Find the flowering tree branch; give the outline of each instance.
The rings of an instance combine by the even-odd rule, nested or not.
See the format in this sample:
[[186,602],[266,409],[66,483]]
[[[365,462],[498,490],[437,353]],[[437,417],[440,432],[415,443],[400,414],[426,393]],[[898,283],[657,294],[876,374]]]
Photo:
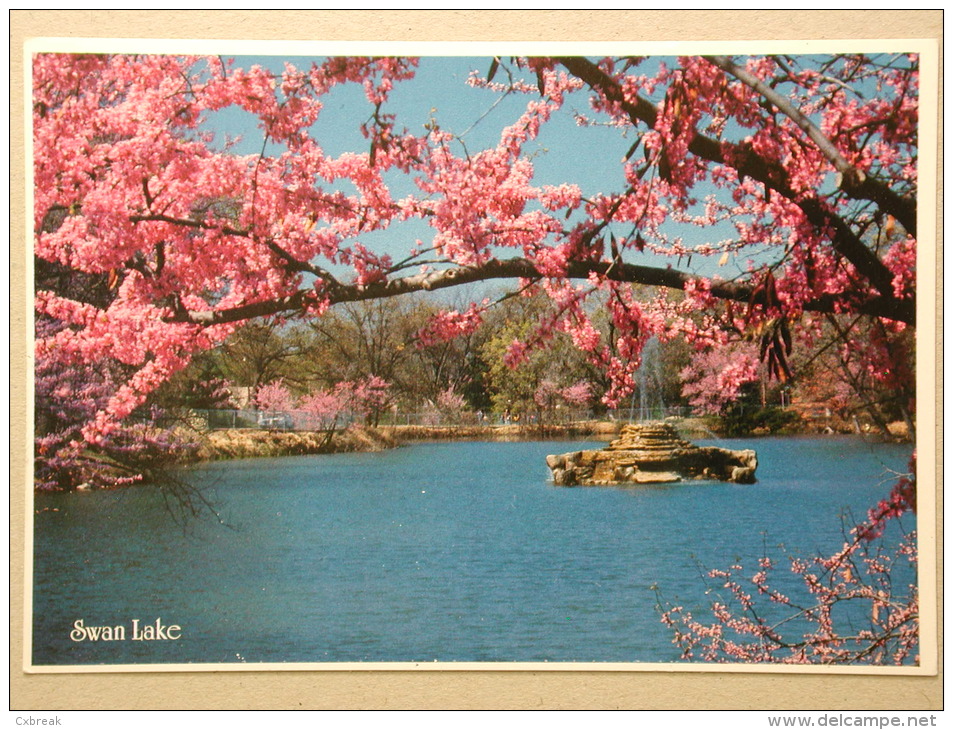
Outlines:
[[[740,177],[750,177],[791,201],[801,209],[811,224],[819,228],[833,230],[832,242],[836,250],[842,254],[886,297],[893,296],[891,273],[848,224],[812,195],[800,194],[791,187],[783,168],[761,156],[749,146],[724,143],[701,134],[693,134],[687,146],[688,151],[707,161],[732,166]],[[556,59],[571,72],[605,97],[610,102],[618,105],[634,124],[643,123],[654,129],[658,121],[658,110],[649,102],[638,95],[626,94],[620,84],[593,62],[581,57],[564,57]],[[915,205],[909,202],[901,206],[892,206],[902,215],[896,216],[912,226],[911,231],[916,231]],[[844,191],[860,197],[862,192],[871,192],[871,182],[865,188],[858,179],[856,184],[848,183]],[[875,199],[878,203],[884,196],[878,188]],[[888,200],[899,200],[897,196],[889,195]]]
[[655,589],[662,622],[673,631],[673,643],[680,647],[682,659],[690,661],[807,664],[905,664],[919,660],[919,592],[915,584],[901,580],[902,570],[913,576],[918,559],[916,531],[900,535],[892,552],[879,542],[889,524],[915,509],[915,459],[908,474],[900,475],[889,497],[870,510],[867,519],[854,526],[840,550],[831,555],[811,558],[790,558],[790,571],[802,580],[802,592],[796,596],[790,590],[780,591],[771,584],[770,575],[778,566],[767,556],[760,558],[757,572],[745,579],[741,565],[707,571],[707,576],[714,581],[710,591],[718,595],[709,605],[714,622],[705,624],[683,606],[666,604]]
[[916,214],[916,200],[898,195],[887,184],[866,175],[847,160],[832,141],[804,114],[787,99],[762,81],[724,56],[706,56],[708,60],[722,70],[734,76],[762,96],[801,128],[837,170],[840,188],[853,198],[874,201],[886,212],[894,216],[912,236],[916,236],[917,225]]
[[[392,297],[415,292],[431,291],[498,279],[540,279],[541,275],[534,262],[524,258],[491,259],[481,265],[437,270],[363,285],[334,282],[322,291],[330,304]],[[697,280],[696,276],[672,269],[617,262],[587,262],[576,261],[567,263],[564,277],[575,280],[588,280],[594,275],[613,281],[682,290]],[[315,296],[314,292],[302,291],[291,296],[223,309],[172,312],[167,321],[195,324],[205,326],[237,322],[276,314],[293,315],[306,313]],[[915,302],[875,296],[864,303],[849,302],[856,311],[909,324],[915,324]],[[710,286],[710,294],[719,299],[748,303],[754,287],[735,282],[715,281]],[[825,295],[804,303],[803,310],[821,313],[834,313],[849,303],[833,295]]]

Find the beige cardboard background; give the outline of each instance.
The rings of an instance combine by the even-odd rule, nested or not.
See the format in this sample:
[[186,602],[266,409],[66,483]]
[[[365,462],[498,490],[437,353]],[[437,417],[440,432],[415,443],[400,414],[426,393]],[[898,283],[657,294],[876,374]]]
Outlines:
[[[26,280],[23,135],[23,41],[30,37],[216,38],[266,40],[615,41],[942,38],[942,10],[859,11],[637,11],[633,10],[393,11],[11,11],[11,501],[10,524],[11,584],[10,709],[18,710],[143,709],[653,709],[854,710],[930,710],[942,708],[942,650],[938,677],[918,677],[696,672],[450,671],[340,671],[59,674],[28,675],[23,672],[24,487],[31,450],[25,422],[28,373],[26,358]],[[937,595],[942,597],[942,559],[938,561]],[[940,368],[942,336],[937,332],[937,364]],[[937,521],[942,513],[942,500],[938,493]],[[941,455],[937,449],[938,491]]]

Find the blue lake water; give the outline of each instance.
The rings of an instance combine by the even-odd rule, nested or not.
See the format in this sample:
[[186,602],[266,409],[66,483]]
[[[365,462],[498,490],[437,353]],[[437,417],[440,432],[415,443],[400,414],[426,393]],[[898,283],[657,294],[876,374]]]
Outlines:
[[[841,515],[850,511],[859,517],[890,489],[890,470],[905,471],[911,447],[840,438],[775,438],[717,442],[731,448],[754,447],[760,454],[757,485],[695,482],[645,487],[561,488],[549,483],[545,455],[601,445],[560,442],[426,443],[380,453],[309,456],[222,462],[190,470],[189,479],[206,486],[226,525],[209,518],[176,524],[154,489],[147,488],[35,496],[33,659],[36,665],[163,663],[309,662],[672,662],[680,657],[658,615],[653,587],[701,615],[706,598],[699,568],[725,567],[739,560],[752,568],[765,551],[777,555],[778,545],[795,554],[831,553],[843,543]],[[69,634],[79,619],[86,626],[125,626],[125,641],[72,641]],[[131,641],[132,620],[141,628],[156,622],[182,627],[179,640]]]

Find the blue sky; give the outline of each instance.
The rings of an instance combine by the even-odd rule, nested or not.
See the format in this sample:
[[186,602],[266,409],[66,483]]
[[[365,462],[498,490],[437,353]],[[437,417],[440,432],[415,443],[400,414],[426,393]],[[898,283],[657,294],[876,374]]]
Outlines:
[[[482,149],[497,144],[500,130],[522,112],[528,96],[514,94],[497,103],[498,95],[491,91],[471,88],[466,82],[471,70],[487,73],[490,63],[490,58],[438,57],[422,59],[413,80],[396,84],[385,111],[396,114],[399,128],[406,127],[411,133],[422,134],[432,115],[443,129],[462,136],[470,150]],[[607,192],[622,184],[620,160],[631,144],[615,130],[604,128],[588,129],[583,135],[565,111],[546,125],[537,143],[528,146],[533,155],[539,183],[577,182],[586,193]],[[315,135],[327,154],[336,155],[346,151],[367,152],[368,144],[359,132],[359,125],[369,117],[372,110],[359,85],[349,84],[337,87],[325,98],[325,107],[314,129]],[[244,154],[257,154],[261,149],[261,135],[252,116],[234,107],[218,113],[210,120],[212,127],[232,135],[241,133],[244,141],[235,151]],[[236,64],[242,66],[258,64],[280,74],[286,61],[300,68],[308,68],[314,58],[256,57],[236,57]],[[569,108],[585,113],[588,108],[586,94],[578,94]]]
[[[413,134],[424,134],[424,125],[434,118],[442,129],[461,135],[470,153],[496,145],[500,131],[522,113],[529,96],[515,93],[500,100],[498,93],[470,87],[466,82],[472,70],[486,75],[491,63],[490,57],[423,57],[413,80],[396,83],[384,112],[396,115],[398,130],[406,128]],[[545,124],[538,139],[527,144],[523,151],[533,158],[536,184],[577,183],[585,196],[622,191],[624,184],[621,161],[637,138],[637,131],[599,126],[580,129],[572,112],[589,113],[586,91],[569,95],[562,111]],[[359,85],[349,84],[337,87],[324,99],[324,108],[314,128],[315,137],[326,153],[335,156],[345,151],[368,152],[368,141],[360,134],[359,125],[370,117],[372,108]],[[218,112],[209,119],[209,127],[230,136],[241,135],[243,141],[234,151],[243,154],[259,154],[263,139],[254,117],[234,107]],[[425,224],[416,222],[364,237],[361,242],[392,255],[395,260],[402,258],[418,237],[426,243],[433,232]],[[632,252],[625,257],[631,262],[659,266],[673,265],[705,275],[736,276],[745,268],[747,256],[721,267],[716,260],[693,257],[690,262]],[[688,245],[712,242],[731,237],[734,231],[730,224],[708,229],[681,226],[677,232]],[[235,57],[236,65],[245,67],[258,64],[280,74],[286,61],[302,69],[309,68],[314,57]],[[407,180],[393,184],[395,198],[418,191]],[[653,59],[645,64],[647,69],[662,60],[674,63],[673,59]],[[500,81],[506,76],[501,68],[495,80]],[[453,151],[462,154],[462,145]],[[279,152],[274,146],[267,152]]]

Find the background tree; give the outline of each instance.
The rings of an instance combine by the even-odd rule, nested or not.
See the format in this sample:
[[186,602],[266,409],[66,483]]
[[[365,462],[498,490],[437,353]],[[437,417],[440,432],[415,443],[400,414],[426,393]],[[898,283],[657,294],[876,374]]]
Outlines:
[[418,303],[418,308],[425,321],[423,328],[415,334],[413,359],[410,364],[410,374],[406,379],[409,403],[416,404],[422,400],[427,403],[439,403],[442,396],[449,391],[463,398],[467,409],[487,411],[491,406],[486,381],[487,364],[480,358],[480,346],[490,335],[491,323],[485,323],[479,330],[462,332],[459,336],[448,338],[438,337],[430,339],[428,325],[441,310],[437,303],[420,299]]
[[802,402],[827,404],[836,418],[857,428],[862,422],[864,427],[883,433],[888,433],[888,425],[894,422],[904,422],[909,434],[915,434],[915,343],[913,330],[892,332],[877,322],[855,317],[828,316],[817,323],[810,347],[803,347],[793,360],[797,375],[792,384],[792,392]]
[[253,393],[263,386],[279,378],[300,390],[304,387],[308,374],[302,367],[311,358],[310,343],[307,334],[300,325],[295,326],[274,318],[251,322],[227,338],[216,354],[223,377],[235,386],[246,388]]
[[310,325],[312,356],[308,369],[310,379],[327,386],[341,380],[379,377],[390,384],[390,399],[406,411],[414,412],[428,405],[433,406],[441,394],[449,388],[463,390],[472,379],[468,371],[472,364],[473,333],[449,340],[428,341],[421,334],[430,318],[439,311],[435,304],[413,295],[392,300],[361,301],[343,304]]
[[[595,370],[588,362],[584,353],[574,347],[570,337],[560,332],[540,333],[539,322],[553,317],[553,303],[545,296],[525,296],[508,300],[488,316],[486,321],[487,339],[480,345],[480,357],[486,365],[485,382],[493,409],[498,414],[529,415],[555,406],[557,402],[540,393],[540,389],[551,391],[554,398],[560,389],[593,377]],[[550,341],[543,343],[536,339],[542,336],[548,337]],[[514,368],[514,358],[520,359],[519,366]],[[538,394],[544,400],[544,404],[539,403]]]
[[254,397],[254,404],[260,411],[272,411],[287,412],[296,408],[296,400],[288,388],[284,385],[283,381],[279,379],[260,386],[257,390]]
[[414,335],[425,321],[408,300],[399,299],[392,301],[379,300],[345,303],[311,324],[314,336],[314,346],[322,351],[325,356],[314,363],[314,377],[321,381],[331,383],[341,380],[377,376],[389,381],[394,381],[401,367],[412,353]]
[[186,369],[175,374],[162,386],[158,389],[153,399],[157,405],[170,413],[181,413],[189,409],[208,410],[237,408],[239,404],[235,400],[234,386],[225,376],[221,351],[213,351],[197,355]]

